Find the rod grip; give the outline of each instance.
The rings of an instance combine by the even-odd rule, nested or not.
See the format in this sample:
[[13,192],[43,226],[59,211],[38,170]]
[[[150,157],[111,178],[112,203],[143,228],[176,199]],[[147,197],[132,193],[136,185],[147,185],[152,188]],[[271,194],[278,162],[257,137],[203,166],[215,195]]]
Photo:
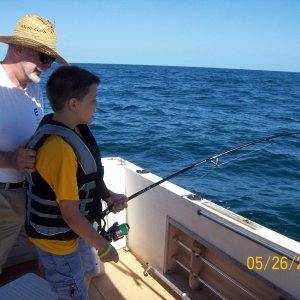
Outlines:
[[112,213],[113,204],[109,205],[106,209],[102,211],[101,217],[103,218],[109,214],[111,211]]

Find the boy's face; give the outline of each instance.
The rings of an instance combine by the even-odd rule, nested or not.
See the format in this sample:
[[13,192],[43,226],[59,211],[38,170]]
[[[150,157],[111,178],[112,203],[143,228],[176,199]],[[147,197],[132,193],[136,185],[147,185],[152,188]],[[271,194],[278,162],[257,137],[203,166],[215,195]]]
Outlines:
[[87,124],[91,123],[93,119],[93,115],[95,112],[98,105],[96,98],[97,92],[97,86],[98,85],[94,84],[90,86],[89,91],[81,100],[77,100],[77,110],[76,108],[77,114],[78,124]]

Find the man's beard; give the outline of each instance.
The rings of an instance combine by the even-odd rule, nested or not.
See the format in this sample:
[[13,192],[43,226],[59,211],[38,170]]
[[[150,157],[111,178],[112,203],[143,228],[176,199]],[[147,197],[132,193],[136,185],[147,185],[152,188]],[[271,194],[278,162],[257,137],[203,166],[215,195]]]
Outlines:
[[[30,67],[30,69],[25,66],[24,69],[25,72],[28,77],[31,81],[35,83],[39,83],[41,81],[41,77],[40,76],[43,71],[43,69],[36,67],[36,69],[32,70]],[[36,71],[40,72],[39,73],[39,75],[36,74]]]
[[35,83],[39,83],[41,80],[40,76],[39,76],[34,73],[29,73],[31,74],[28,74],[29,79],[33,82]]

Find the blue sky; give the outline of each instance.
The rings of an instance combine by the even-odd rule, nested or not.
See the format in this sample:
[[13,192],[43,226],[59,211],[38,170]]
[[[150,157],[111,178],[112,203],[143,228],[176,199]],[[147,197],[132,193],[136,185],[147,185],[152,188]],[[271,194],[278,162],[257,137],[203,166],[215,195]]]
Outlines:
[[[58,49],[62,56],[70,62],[161,65],[207,67],[286,71],[300,72],[300,0],[142,0],[88,0],[84,1],[58,0],[46,1],[36,0],[22,1],[21,0],[0,1],[0,35],[10,35],[19,19],[26,14],[37,14],[55,22],[58,36]],[[0,44],[0,55],[2,59],[6,51],[6,44]]]

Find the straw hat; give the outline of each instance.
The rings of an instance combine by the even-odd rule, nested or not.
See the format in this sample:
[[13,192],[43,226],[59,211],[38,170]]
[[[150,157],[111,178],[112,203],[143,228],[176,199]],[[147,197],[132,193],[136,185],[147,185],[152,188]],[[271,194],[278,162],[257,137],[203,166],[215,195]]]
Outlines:
[[23,16],[16,26],[12,36],[0,36],[0,41],[9,44],[15,44],[24,46],[38,51],[49,55],[56,58],[57,61],[63,64],[68,64],[58,53],[56,49],[56,33],[53,25],[50,21],[43,18],[39,16],[27,15]]

